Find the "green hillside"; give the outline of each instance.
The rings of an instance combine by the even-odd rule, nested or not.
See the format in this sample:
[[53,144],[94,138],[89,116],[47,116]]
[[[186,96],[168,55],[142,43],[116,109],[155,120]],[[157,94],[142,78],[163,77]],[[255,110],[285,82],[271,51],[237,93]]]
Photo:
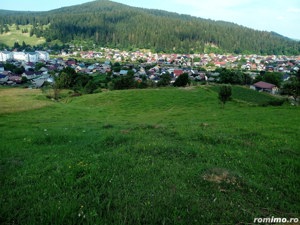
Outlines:
[[[250,88],[236,85],[234,85],[230,88],[232,88],[232,97],[234,101],[241,102],[252,105],[256,106],[279,105],[283,104],[285,100],[282,97],[278,96],[274,96],[264,92],[258,92],[254,90],[250,90],[248,89]],[[219,92],[220,87],[217,85],[215,86],[211,86],[211,89],[215,91],[215,92]]]
[[[248,28],[232,23],[221,21],[216,21],[205,19],[158,10],[146,9],[133,7],[106,0],[98,0],[87,3],[70,7],[66,7],[59,9],[46,12],[20,12],[0,10],[0,31],[7,24],[13,24],[26,25],[30,24],[34,27],[33,31],[38,37],[42,36],[49,42],[58,40],[64,43],[84,42],[89,44],[91,49],[94,44],[101,46],[105,46],[126,49],[142,48],[143,49],[150,49],[157,52],[173,52],[186,53],[210,51],[232,53],[282,54],[292,54],[296,55],[300,53],[300,42],[294,41],[272,32],[259,31]],[[50,25],[49,29],[44,29],[43,25]],[[207,46],[216,46],[216,48],[209,49]]]
[[[50,101],[40,90],[18,89],[0,89],[0,95],[5,101],[1,102],[0,112],[1,142],[0,161],[0,224],[7,224],[184,224],[252,224],[255,217],[298,217],[300,212],[299,199],[300,142],[298,138],[299,126],[299,108],[286,105],[279,107],[261,107],[235,101],[228,102],[223,110],[218,101],[216,92],[206,87],[178,88],[112,91],[72,98],[66,98],[59,102]],[[14,99],[23,99],[22,104],[15,104]]]
[[15,24],[14,25],[8,26],[9,30],[9,32],[0,34],[0,43],[10,47],[13,47],[16,42],[20,45],[24,42],[26,45],[35,46],[45,43],[46,39],[42,37],[38,38],[37,39],[36,35],[30,36],[29,32],[25,33],[22,33],[22,30],[28,29],[26,30],[30,31],[32,26],[28,25],[20,25],[18,30]]

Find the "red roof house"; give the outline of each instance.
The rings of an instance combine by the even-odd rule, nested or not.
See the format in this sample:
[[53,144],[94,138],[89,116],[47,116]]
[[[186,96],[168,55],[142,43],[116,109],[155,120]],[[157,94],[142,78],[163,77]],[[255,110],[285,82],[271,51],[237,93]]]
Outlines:
[[261,81],[258,82],[252,85],[252,88],[258,91],[263,91],[268,92],[274,94],[278,91],[278,89],[276,85],[269,83]]
[[174,72],[174,76],[177,77],[183,74],[183,70],[177,69],[175,69]]

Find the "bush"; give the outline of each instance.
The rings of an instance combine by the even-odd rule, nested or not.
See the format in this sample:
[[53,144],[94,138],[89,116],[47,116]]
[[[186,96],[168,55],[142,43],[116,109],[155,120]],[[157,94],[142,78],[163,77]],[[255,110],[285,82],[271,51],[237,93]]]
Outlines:
[[184,73],[181,75],[175,80],[174,85],[174,86],[179,87],[183,87],[187,85],[190,81],[189,80],[188,74],[186,73]]
[[272,100],[269,100],[269,101],[262,104],[260,105],[263,106],[282,106],[284,104],[285,100],[286,99],[276,99]]
[[89,94],[91,94],[95,92],[98,87],[96,83],[92,80],[91,80],[85,85],[84,89],[84,93]]
[[135,81],[133,76],[129,75],[124,76],[119,78],[114,79],[112,83],[112,89],[115,90],[121,90],[134,88],[136,85],[136,81]]
[[158,81],[157,86],[159,87],[163,86],[167,86],[170,85],[171,79],[171,77],[169,73],[164,74],[162,75],[160,80]]
[[230,100],[232,94],[232,90],[231,86],[227,85],[222,85],[224,86],[221,86],[219,91],[219,95],[218,97],[221,102],[222,102],[223,106],[224,106],[226,102]]

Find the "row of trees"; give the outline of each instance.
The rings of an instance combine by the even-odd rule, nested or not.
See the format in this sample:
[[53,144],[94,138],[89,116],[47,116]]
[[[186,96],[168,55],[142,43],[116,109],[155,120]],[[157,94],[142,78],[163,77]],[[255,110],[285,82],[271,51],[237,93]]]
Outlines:
[[[289,87],[293,86],[295,90],[299,90],[300,76],[300,71],[293,75],[291,77],[289,81],[285,82],[282,81],[282,74],[280,73],[272,72],[262,73],[253,80],[250,75],[241,71],[230,70],[224,68],[215,70],[220,74],[217,82],[221,84],[240,85],[250,85],[257,82],[262,81],[274,84],[279,87],[285,88],[286,91]],[[105,87],[108,87],[112,89],[121,89],[140,88],[144,88],[148,86],[153,86],[153,84],[149,84],[146,75],[140,77],[140,79],[135,79],[133,68],[123,68],[118,62],[112,65],[112,71],[118,72],[122,69],[128,69],[127,75],[123,76],[114,76],[112,72],[110,72],[105,75],[101,75],[106,78],[95,82],[95,85],[99,85],[101,83],[105,83]],[[76,73],[74,69],[68,67],[60,72],[60,75],[57,80],[58,86],[61,88],[69,88],[82,89],[93,78],[90,76]],[[188,73],[184,73],[178,77],[175,81],[173,85],[178,87],[187,85],[191,83]],[[170,86],[172,77],[167,71],[161,75],[159,80],[155,86]],[[14,71],[19,69],[11,64],[5,64],[5,68],[9,70]],[[36,70],[43,66],[42,62],[36,65]]]
[[82,74],[78,74],[73,68],[67,67],[61,71],[59,76],[55,79],[54,89],[56,90],[63,89],[71,89],[75,91],[75,92],[89,94],[95,93],[99,87],[100,84],[96,81],[91,76]]
[[[111,72],[107,74],[103,74],[98,76],[91,76],[77,73],[74,69],[68,67],[63,69],[56,78],[55,81],[54,89],[58,90],[63,89],[71,89],[79,93],[91,94],[97,92],[101,91],[101,87],[107,88],[113,90],[120,90],[129,89],[144,88],[156,86],[160,87],[165,86],[171,86],[171,77],[169,73],[164,74],[157,84],[152,81],[147,80],[147,76],[142,76],[138,79],[135,80],[134,71],[129,69],[127,75],[121,76],[113,76]],[[181,87],[185,86],[190,83],[189,77],[187,73],[185,73],[178,77],[173,85],[177,87]]]
[[271,83],[279,87],[281,86],[282,82],[282,78],[283,74],[279,72],[267,72],[263,71],[257,76],[253,80],[252,78],[249,74],[239,70],[232,70],[224,68],[219,68],[215,71],[219,73],[220,73],[218,83],[227,84],[248,85],[250,85],[257,82],[262,81],[266,82]]
[[219,83],[228,84],[232,84],[247,85],[252,84],[253,80],[250,75],[242,72],[243,71],[237,70],[231,70],[224,68],[219,68],[215,71],[219,73],[220,73],[219,79],[218,81]]
[[[41,13],[16,13],[0,12],[6,16],[0,16],[0,24],[17,24],[21,25],[30,24],[34,27],[30,31],[30,35],[44,36],[48,42],[56,40],[60,40],[64,43],[71,42],[75,40],[87,41],[88,40],[97,45],[127,49],[134,48],[143,48],[150,49],[156,52],[173,52],[186,53],[212,51],[240,53],[277,54],[298,54],[300,51],[300,43],[268,32],[257,31],[230,23],[213,21],[179,14],[155,10],[149,10],[129,7],[124,5],[105,0],[103,1],[96,1],[82,5]],[[44,27],[50,24],[49,29]]]

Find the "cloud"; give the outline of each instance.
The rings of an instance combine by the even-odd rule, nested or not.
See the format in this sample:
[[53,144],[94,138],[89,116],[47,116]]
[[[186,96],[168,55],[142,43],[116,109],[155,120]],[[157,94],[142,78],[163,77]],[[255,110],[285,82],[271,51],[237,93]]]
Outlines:
[[279,16],[275,19],[280,20],[284,20],[286,18],[283,16]]
[[287,12],[294,13],[300,13],[300,8],[288,8]]

